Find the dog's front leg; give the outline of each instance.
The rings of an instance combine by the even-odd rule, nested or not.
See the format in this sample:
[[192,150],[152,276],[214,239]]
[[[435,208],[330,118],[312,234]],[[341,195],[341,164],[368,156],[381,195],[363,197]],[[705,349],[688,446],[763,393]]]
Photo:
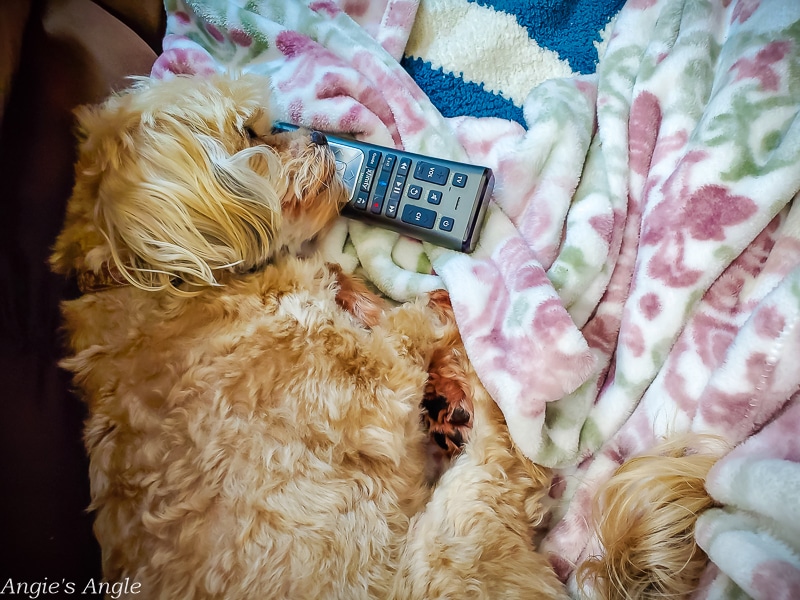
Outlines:
[[471,386],[474,409],[473,424],[469,441],[448,471],[442,476],[424,512],[414,518],[410,526],[394,585],[392,598],[396,600],[449,598],[566,599],[568,595],[545,557],[536,552],[532,539],[533,528],[541,523],[544,513],[540,500],[549,490],[550,474],[522,456],[513,445],[501,412],[471,370],[465,375]]
[[384,312],[388,307],[387,301],[374,293],[357,277],[345,273],[340,265],[333,263],[326,263],[327,268],[336,276],[337,289],[335,299],[338,306],[353,316],[366,327],[371,328],[377,325],[380,321]]

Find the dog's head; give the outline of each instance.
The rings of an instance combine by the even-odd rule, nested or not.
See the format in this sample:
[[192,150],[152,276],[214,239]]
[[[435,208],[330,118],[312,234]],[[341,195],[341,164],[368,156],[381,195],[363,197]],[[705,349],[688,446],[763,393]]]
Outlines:
[[265,264],[279,252],[298,253],[304,242],[312,239],[337,215],[347,195],[336,173],[334,157],[322,138],[303,131],[272,135],[268,80],[259,76],[217,77],[180,77],[165,81],[140,79],[128,90],[110,97],[103,105],[78,110],[79,155],[75,170],[76,182],[67,207],[66,223],[56,242],[50,264],[57,273],[105,273],[141,288],[186,293],[217,284],[221,272],[246,272]]

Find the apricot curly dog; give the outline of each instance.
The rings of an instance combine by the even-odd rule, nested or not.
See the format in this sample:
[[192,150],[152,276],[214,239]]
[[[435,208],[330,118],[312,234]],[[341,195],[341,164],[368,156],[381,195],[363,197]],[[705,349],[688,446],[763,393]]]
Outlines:
[[[388,307],[360,283],[314,254],[313,241],[337,215],[346,197],[324,137],[304,131],[272,135],[267,82],[262,77],[143,79],[98,107],[79,112],[80,148],[74,191],[51,260],[55,271],[76,276],[84,294],[62,306],[71,355],[63,361],[90,409],[85,431],[96,533],[102,549],[104,576],[111,582],[127,577],[140,583],[140,598],[298,599],[563,598],[567,595],[544,557],[535,552],[530,531],[542,519],[541,497],[548,491],[549,473],[524,459],[513,446],[501,414],[478,381],[463,350],[445,292],[397,307]],[[456,459],[435,483],[428,481],[430,439]]]

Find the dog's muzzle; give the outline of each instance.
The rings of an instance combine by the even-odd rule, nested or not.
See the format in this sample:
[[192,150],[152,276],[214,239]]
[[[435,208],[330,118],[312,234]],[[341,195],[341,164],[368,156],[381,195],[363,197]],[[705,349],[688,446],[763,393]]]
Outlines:
[[326,136],[322,133],[317,131],[312,131],[310,135],[310,139],[312,143],[321,146],[327,145],[327,140]]

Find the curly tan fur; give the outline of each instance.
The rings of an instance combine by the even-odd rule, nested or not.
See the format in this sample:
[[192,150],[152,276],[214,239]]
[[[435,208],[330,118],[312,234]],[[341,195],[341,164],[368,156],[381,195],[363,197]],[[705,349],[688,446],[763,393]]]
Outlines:
[[[533,548],[530,531],[543,518],[539,500],[548,487],[548,473],[524,460],[512,444],[500,412],[483,389],[467,361],[448,304],[438,297],[389,308],[338,269],[300,251],[331,221],[344,199],[331,154],[301,133],[271,135],[264,79],[216,77],[140,83],[81,116],[82,138],[73,196],[51,262],[62,273],[120,274],[128,285],[98,289],[62,305],[71,355],[63,361],[90,410],[85,429],[96,535],[101,545],[104,575],[112,582],[129,576],[146,598],[348,598],[565,598],[565,592],[547,563]],[[426,440],[419,413],[432,357],[447,362],[459,384],[446,392],[468,395],[475,412],[469,441],[436,487],[426,481]]]
[[580,586],[592,585],[596,598],[640,600],[689,597],[694,590],[707,563],[707,557],[695,542],[694,531],[697,518],[701,512],[715,505],[705,488],[705,480],[711,467],[729,449],[724,440],[711,436],[685,435],[671,438],[648,452],[624,463],[596,496],[594,519],[603,554],[583,562],[577,573]]
[[446,295],[434,293],[433,308],[450,322],[443,347],[454,348],[445,361],[448,369],[457,374],[455,384],[474,411],[469,439],[452,465],[442,476],[424,512],[414,516],[394,584],[392,598],[431,598],[520,599],[567,598],[564,587],[552,575],[551,567],[546,558],[535,551],[533,543],[534,529],[542,523],[546,513],[540,500],[549,492],[551,472],[527,460],[512,441],[501,411],[480,383],[461,345]]

